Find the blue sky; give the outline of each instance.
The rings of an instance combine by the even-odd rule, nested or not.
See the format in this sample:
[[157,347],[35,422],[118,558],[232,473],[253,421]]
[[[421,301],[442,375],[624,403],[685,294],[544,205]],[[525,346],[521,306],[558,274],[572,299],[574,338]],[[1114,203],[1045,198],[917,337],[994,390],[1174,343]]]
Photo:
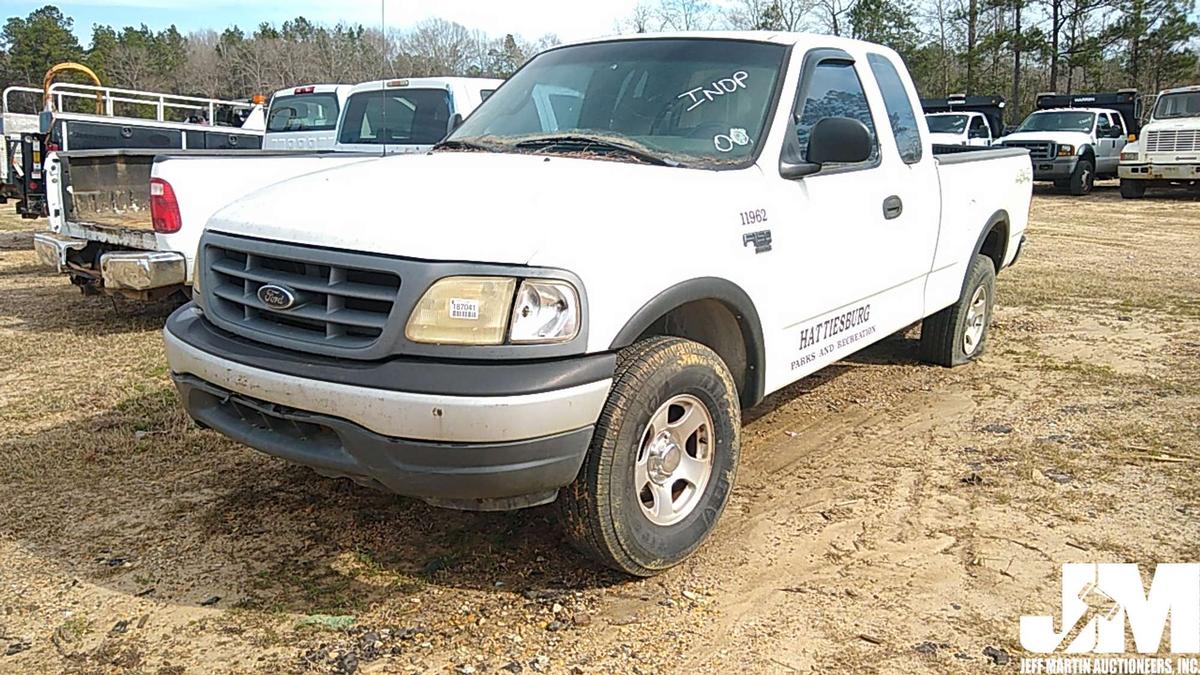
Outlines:
[[206,28],[220,29],[232,24],[251,28],[264,21],[276,23],[300,15],[321,23],[335,23],[340,20],[379,26],[382,12],[389,27],[403,28],[434,14],[498,36],[511,31],[532,39],[547,33],[555,33],[565,41],[613,33],[615,22],[629,16],[638,0],[426,0],[74,0],[59,2],[28,2],[21,0],[0,0],[3,16],[24,15],[46,4],[53,4],[75,20],[75,29],[85,47],[90,39],[92,25],[98,23],[118,26],[146,24],[154,29],[165,28],[173,23],[183,32]]

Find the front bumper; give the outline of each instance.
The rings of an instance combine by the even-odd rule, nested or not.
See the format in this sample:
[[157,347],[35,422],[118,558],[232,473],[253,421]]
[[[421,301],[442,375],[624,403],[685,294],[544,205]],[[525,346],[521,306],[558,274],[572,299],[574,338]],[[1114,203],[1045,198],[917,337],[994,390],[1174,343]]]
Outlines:
[[1118,168],[1118,174],[1121,179],[1130,180],[1196,181],[1200,181],[1200,163],[1161,164],[1149,163],[1141,164],[1121,164]]
[[1034,180],[1039,181],[1045,181],[1058,180],[1070,178],[1078,162],[1078,156],[1062,157],[1046,160],[1033,160]]
[[[575,478],[589,446],[594,425],[608,396],[615,358],[603,362],[600,379],[578,384],[578,359],[560,359],[547,365],[569,386],[526,392],[503,392],[495,379],[513,372],[492,360],[475,364],[443,364],[424,359],[429,370],[455,374],[444,388],[454,393],[402,391],[405,382],[376,382],[376,387],[346,382],[373,381],[367,370],[396,368],[394,364],[329,359],[311,362],[311,376],[281,372],[294,369],[288,351],[247,342],[213,328],[191,304],[174,313],[164,332],[168,361],[184,407],[194,419],[250,447],[310,467],[325,475],[348,478],[443,506],[491,510],[516,508],[544,503]],[[494,395],[467,395],[463,388],[471,384]],[[213,354],[206,349],[227,340],[230,348]],[[414,388],[429,390],[429,381],[414,381]],[[272,352],[279,368],[267,368]]]

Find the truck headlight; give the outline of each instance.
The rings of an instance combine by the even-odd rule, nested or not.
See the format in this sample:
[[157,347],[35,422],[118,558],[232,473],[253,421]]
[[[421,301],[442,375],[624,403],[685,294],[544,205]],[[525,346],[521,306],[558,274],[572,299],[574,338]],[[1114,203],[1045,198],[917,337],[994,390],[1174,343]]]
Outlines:
[[1057,154],[1060,157],[1069,157],[1075,155],[1075,148],[1073,145],[1065,144],[1059,144]]
[[1136,152],[1122,152],[1120,155],[1120,162],[1137,162],[1139,158],[1139,153],[1135,151]]
[[504,342],[517,279],[508,277],[460,276],[440,279],[427,290],[412,312],[407,323],[405,334],[410,341],[421,343],[470,345],[498,345]]
[[514,304],[511,321],[510,338],[513,343],[543,343],[568,341],[577,336],[580,329],[580,313],[578,292],[569,282],[557,280],[529,279],[522,282]]

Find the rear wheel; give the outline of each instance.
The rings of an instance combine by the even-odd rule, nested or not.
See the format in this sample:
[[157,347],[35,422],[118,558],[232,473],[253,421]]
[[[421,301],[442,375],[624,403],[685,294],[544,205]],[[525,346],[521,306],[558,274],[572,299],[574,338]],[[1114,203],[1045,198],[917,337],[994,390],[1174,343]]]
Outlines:
[[1094,165],[1090,159],[1080,159],[1077,163],[1070,179],[1070,194],[1078,196],[1090,193],[1094,185],[1095,176],[1094,173]]
[[585,464],[574,482],[562,491],[557,504],[566,535],[579,550],[606,565],[635,576],[650,576],[678,564],[694,552],[711,533],[729,498],[737,468],[740,445],[740,412],[737,389],[725,363],[706,346],[680,338],[655,337],[635,343],[620,354],[612,390],[597,425]]
[[982,255],[976,255],[970,268],[962,295],[955,304],[925,319],[922,326],[920,341],[920,356],[923,361],[948,367],[963,365],[978,358],[985,350],[994,306],[995,268],[991,259]]
[[1120,193],[1123,198],[1128,199],[1139,199],[1145,196],[1146,186],[1145,181],[1122,179],[1120,182]]

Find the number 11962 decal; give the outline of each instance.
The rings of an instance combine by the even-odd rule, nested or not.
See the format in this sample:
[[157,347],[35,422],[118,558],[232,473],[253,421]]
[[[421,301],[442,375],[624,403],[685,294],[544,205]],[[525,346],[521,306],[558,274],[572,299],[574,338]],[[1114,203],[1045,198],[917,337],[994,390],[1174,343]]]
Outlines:
[[744,211],[739,214],[743,225],[751,225],[763,223],[768,221],[767,213],[766,209],[757,209],[750,211]]

